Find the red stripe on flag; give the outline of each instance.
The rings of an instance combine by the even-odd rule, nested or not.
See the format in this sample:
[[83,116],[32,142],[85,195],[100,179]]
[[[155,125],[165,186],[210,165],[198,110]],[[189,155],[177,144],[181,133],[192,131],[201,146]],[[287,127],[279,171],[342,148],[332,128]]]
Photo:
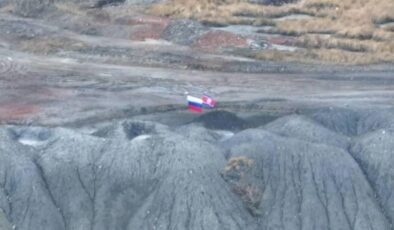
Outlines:
[[201,107],[193,106],[194,105],[190,105],[188,106],[189,110],[196,112],[202,112],[203,111]]
[[216,104],[215,100],[214,100],[211,98],[205,95],[202,97],[202,99],[204,104],[208,105],[213,108],[214,106],[215,108],[215,102]]

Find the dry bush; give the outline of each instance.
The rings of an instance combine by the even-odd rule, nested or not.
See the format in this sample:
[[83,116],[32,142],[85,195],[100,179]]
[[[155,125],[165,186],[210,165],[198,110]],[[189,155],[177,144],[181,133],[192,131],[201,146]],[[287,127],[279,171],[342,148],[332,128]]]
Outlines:
[[246,185],[241,185],[237,186],[233,189],[235,193],[239,195],[244,203],[246,207],[252,215],[258,216],[262,214],[259,211],[259,207],[261,203],[262,197],[262,193],[260,189],[256,186],[254,185],[248,184]]
[[233,190],[241,199],[250,213],[256,216],[260,215],[259,207],[262,199],[262,192],[259,187],[249,182],[247,182],[250,178],[251,174],[251,170],[254,166],[254,162],[253,160],[243,156],[230,158],[227,164],[224,169],[222,174],[225,180],[231,185]]
[[232,171],[239,172],[240,172],[243,170],[250,168],[254,165],[254,161],[253,160],[243,156],[238,156],[240,157],[234,157],[230,158],[226,165],[224,169],[224,174],[227,174]]

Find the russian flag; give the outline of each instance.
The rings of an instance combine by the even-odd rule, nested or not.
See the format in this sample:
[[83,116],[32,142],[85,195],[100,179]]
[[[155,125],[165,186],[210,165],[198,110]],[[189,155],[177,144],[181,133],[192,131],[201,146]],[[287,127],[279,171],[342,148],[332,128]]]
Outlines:
[[210,97],[206,95],[205,94],[202,98],[203,104],[207,105],[212,108],[214,108],[216,103],[217,102]]
[[191,96],[187,96],[188,106],[189,110],[197,112],[202,112],[203,100],[199,98]]

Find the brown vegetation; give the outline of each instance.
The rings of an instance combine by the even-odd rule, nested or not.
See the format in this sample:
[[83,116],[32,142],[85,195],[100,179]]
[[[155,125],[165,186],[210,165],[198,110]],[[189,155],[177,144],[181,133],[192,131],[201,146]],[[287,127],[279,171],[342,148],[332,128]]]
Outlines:
[[252,169],[254,168],[254,162],[253,160],[243,156],[230,158],[225,167],[223,171],[222,175],[226,181],[230,183],[235,194],[239,196],[245,205],[245,206],[252,215],[260,215],[259,207],[261,202],[262,196],[263,195],[259,187],[247,181]]
[[[298,37],[298,46],[303,49],[290,54],[282,51],[263,51],[255,57],[266,59],[289,59],[310,61],[311,57],[330,62],[341,63],[345,62],[355,64],[359,63],[390,62],[394,60],[393,44],[394,38],[394,25],[389,24],[394,21],[394,2],[390,0],[304,0],[297,3],[278,6],[267,6],[248,3],[244,0],[170,0],[169,2],[154,5],[147,11],[153,14],[178,18],[187,18],[218,23],[264,25],[271,25],[275,27],[269,32]],[[310,17],[301,19],[276,20],[276,18],[294,14],[310,15]]]
[[244,171],[252,167],[254,163],[254,161],[246,157],[242,156],[238,157],[234,157],[230,158],[226,166],[225,166],[223,174],[226,175],[232,172],[236,172],[237,173],[242,174],[242,171]]
[[229,32],[223,31],[210,31],[200,37],[196,42],[195,46],[202,48],[206,48],[213,49],[217,47],[235,46],[242,47],[247,45],[247,40],[243,38],[242,37]]
[[69,50],[78,49],[85,46],[85,44],[79,41],[70,39],[53,37],[46,37],[42,38],[38,38],[21,41],[19,45],[19,49],[23,51],[26,51],[31,52],[37,54],[41,54],[46,55],[55,52],[63,50]]
[[257,216],[262,214],[259,211],[259,207],[261,203],[262,195],[262,193],[258,187],[254,185],[249,184],[247,185],[237,186],[234,188],[234,192],[240,196],[246,207],[249,211],[251,214]]

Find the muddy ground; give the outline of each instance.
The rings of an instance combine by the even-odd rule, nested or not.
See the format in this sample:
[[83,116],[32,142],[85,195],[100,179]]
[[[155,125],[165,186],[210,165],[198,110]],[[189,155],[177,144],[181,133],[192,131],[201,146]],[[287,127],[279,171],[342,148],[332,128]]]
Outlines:
[[[388,64],[368,66],[347,66],[257,61],[239,56],[238,52],[256,49],[255,42],[234,32],[219,32],[214,28],[194,22],[154,17],[143,14],[140,8],[120,5],[99,9],[52,8],[33,18],[20,17],[8,9],[3,9],[0,15],[0,153],[0,229],[9,229],[286,229],[392,229],[394,218],[392,190],[394,174],[391,166],[393,159],[394,84],[393,67]],[[198,96],[206,92],[217,100],[217,107],[202,114],[189,112],[186,107],[185,92]]]

